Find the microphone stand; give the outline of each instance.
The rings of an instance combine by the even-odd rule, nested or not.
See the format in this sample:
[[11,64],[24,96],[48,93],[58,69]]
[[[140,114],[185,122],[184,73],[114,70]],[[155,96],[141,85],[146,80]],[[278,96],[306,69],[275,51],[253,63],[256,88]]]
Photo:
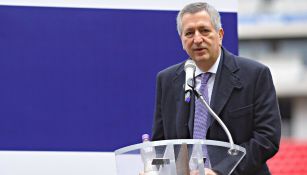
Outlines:
[[228,154],[232,155],[236,155],[238,154],[238,150],[236,149],[234,144],[233,139],[228,129],[224,123],[220,118],[211,108],[205,100],[199,91],[194,88],[193,82],[188,82],[188,85],[191,87],[194,94],[208,110],[210,114],[214,117],[221,126],[222,128],[225,132],[228,138],[230,145],[230,149],[228,150]]

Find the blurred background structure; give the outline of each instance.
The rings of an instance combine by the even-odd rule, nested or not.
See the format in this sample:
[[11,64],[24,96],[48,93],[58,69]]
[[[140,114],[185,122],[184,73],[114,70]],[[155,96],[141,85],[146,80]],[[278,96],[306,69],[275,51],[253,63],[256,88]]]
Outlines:
[[268,162],[273,175],[300,174],[300,175],[307,174],[307,86],[307,0],[298,0],[294,1],[288,0],[238,0],[238,22],[239,44],[239,55],[255,59],[267,65],[271,70],[277,93],[279,100],[282,119],[282,138],[280,150],[276,156]]
[[303,140],[307,140],[307,54],[307,0],[298,0],[294,1],[288,0],[251,0],[249,1],[239,0],[238,14],[239,50],[240,55],[256,59],[270,67],[273,77],[279,99],[283,123],[282,132],[283,136]]

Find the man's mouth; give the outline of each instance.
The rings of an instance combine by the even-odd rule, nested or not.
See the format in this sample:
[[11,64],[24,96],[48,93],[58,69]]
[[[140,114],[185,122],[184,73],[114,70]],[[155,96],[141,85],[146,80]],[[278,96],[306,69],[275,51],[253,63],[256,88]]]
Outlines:
[[194,48],[193,50],[197,52],[200,52],[205,50],[207,48]]

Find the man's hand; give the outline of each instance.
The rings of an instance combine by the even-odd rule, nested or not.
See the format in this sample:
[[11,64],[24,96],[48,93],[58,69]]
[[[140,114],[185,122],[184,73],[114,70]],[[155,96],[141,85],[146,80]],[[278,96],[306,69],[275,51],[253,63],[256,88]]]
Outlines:
[[[213,170],[206,168],[205,169],[205,175],[217,175]],[[190,175],[199,175],[199,171],[198,170],[194,170],[190,172]]]

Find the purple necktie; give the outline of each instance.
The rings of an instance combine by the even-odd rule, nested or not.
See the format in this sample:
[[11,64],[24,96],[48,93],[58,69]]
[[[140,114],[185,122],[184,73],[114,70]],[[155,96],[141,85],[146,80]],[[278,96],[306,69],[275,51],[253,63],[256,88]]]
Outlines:
[[[208,111],[208,110],[200,100],[201,99],[196,99],[195,102],[195,114],[194,123],[193,138],[196,139],[206,139],[206,134],[211,122],[210,123],[211,117]],[[210,77],[211,77],[211,73],[205,73],[201,74],[201,85],[199,91],[202,95],[206,102],[209,104],[208,89],[207,83]],[[206,147],[203,147],[203,153],[207,160],[205,163],[205,167],[209,167],[209,160],[208,153]]]

